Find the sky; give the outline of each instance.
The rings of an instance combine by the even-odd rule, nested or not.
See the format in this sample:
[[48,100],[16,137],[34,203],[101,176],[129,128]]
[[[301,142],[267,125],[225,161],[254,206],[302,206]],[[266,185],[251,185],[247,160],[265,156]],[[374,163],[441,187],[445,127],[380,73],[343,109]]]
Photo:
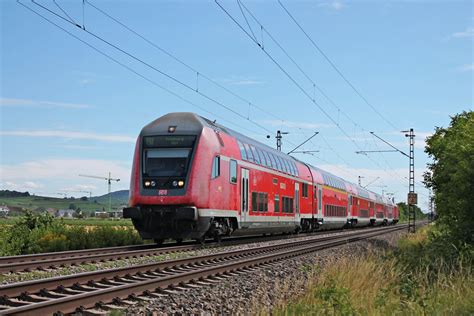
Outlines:
[[[424,152],[425,140],[438,127],[447,127],[451,116],[473,107],[473,70],[474,10],[472,1],[281,1],[286,8],[335,67],[312,44],[277,1],[218,1],[241,28],[213,1],[145,1],[53,0],[21,1],[27,8],[12,0],[2,0],[0,4],[1,59],[0,72],[0,188],[51,196],[83,196],[87,190],[98,196],[107,192],[106,181],[82,177],[78,174],[119,177],[121,182],[113,183],[112,190],[128,189],[134,144],[142,126],[169,112],[194,112],[274,147],[276,130],[285,131],[282,150],[288,152],[317,131],[316,136],[298,149],[316,152],[294,156],[353,182],[359,181],[373,192],[394,194],[396,201],[405,201],[408,182],[408,158],[393,152],[357,154],[361,150],[387,150],[392,149],[369,132],[373,133],[408,153],[408,140],[400,130],[415,129],[415,175],[420,208],[427,210],[428,192],[421,183],[429,158]],[[52,25],[34,12],[56,24]]]

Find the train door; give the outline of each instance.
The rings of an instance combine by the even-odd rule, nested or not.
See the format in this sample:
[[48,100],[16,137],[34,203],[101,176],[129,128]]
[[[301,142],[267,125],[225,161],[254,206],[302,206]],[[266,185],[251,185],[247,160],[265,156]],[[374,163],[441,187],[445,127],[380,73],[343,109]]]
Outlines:
[[350,193],[348,196],[348,208],[347,217],[350,218],[351,216],[352,200],[352,196]]
[[322,204],[322,189],[320,185],[318,185],[318,213],[321,219],[322,217],[323,219]]
[[249,206],[249,170],[247,169],[242,168],[241,171],[241,221],[242,227],[248,227],[247,222],[248,218]]
[[300,197],[299,183],[295,183],[295,221],[298,225],[300,222]]

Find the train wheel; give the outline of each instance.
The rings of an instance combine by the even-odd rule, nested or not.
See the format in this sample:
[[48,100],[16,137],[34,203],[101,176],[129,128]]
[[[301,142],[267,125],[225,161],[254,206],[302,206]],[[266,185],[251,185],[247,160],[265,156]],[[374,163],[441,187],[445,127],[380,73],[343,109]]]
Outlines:
[[154,242],[159,246],[160,246],[164,243],[164,239],[154,239]]

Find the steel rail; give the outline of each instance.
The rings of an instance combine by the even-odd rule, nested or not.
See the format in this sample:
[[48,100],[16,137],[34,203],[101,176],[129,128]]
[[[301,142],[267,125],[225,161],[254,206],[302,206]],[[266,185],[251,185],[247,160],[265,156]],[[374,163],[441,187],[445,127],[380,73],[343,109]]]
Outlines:
[[[100,248],[72,251],[54,252],[30,255],[0,257],[0,274],[23,271],[29,271],[37,269],[57,267],[78,264],[100,262],[123,259],[150,256],[154,256],[168,253],[189,251],[202,249],[202,245],[197,244],[193,242],[186,242],[185,245],[176,246],[173,242],[161,248],[155,244],[130,246]],[[213,242],[207,244],[207,247],[214,247],[228,245],[232,245],[257,241],[269,241],[277,239],[286,239],[297,238],[299,235],[293,236],[275,235],[266,237],[251,235],[226,238],[221,243]],[[336,231],[320,231],[306,234],[304,235],[315,236],[323,234],[334,234],[342,232],[338,230]],[[356,228],[359,230],[364,228]]]
[[[24,282],[0,287],[0,293],[4,296],[2,305],[9,304],[16,306],[0,311],[0,314],[11,315],[15,314],[28,315],[48,314],[58,312],[67,313],[74,312],[78,306],[89,308],[99,301],[110,301],[117,297],[126,297],[132,294],[139,295],[147,291],[153,291],[200,279],[249,267],[293,257],[311,252],[365,239],[404,229],[406,224],[390,228],[381,228],[367,232],[357,232],[342,236],[309,239],[304,241],[295,241],[282,244],[197,257],[152,264],[80,274],[75,276],[61,277],[43,280]],[[37,295],[21,294],[16,298],[14,296],[24,292],[33,293],[39,291],[50,298]],[[58,283],[62,285],[59,292],[51,292],[46,289],[53,287],[58,287]],[[71,285],[73,289],[66,289]],[[14,297],[12,300],[5,297]],[[26,298],[29,302],[21,300]],[[84,282],[89,282],[84,287]],[[101,281],[96,281],[99,277]]]

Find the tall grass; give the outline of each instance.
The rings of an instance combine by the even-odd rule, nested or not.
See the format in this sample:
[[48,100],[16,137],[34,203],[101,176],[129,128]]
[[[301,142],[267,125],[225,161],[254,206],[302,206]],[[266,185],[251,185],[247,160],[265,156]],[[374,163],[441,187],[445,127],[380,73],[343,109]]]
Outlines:
[[371,252],[368,256],[353,258],[341,258],[329,264],[313,277],[306,294],[294,301],[283,303],[273,313],[277,315],[390,315],[394,314],[407,315],[474,315],[474,276],[472,266],[463,256],[458,256],[454,262],[451,257],[448,261],[440,255],[435,262],[428,262],[432,246],[426,229],[418,233],[402,239],[398,251],[389,253]]

